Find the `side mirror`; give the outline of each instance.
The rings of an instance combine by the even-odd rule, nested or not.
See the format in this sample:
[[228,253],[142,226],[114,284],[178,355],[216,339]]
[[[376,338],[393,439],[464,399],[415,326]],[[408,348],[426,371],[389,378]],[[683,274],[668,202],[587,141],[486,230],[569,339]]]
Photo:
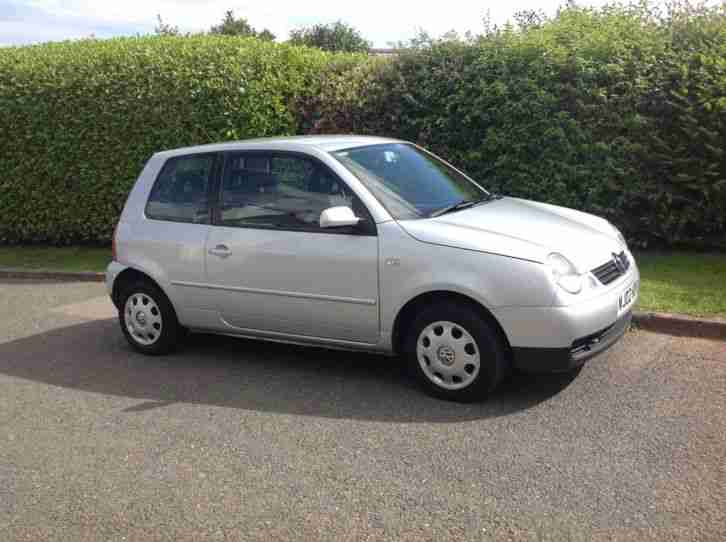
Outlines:
[[346,206],[337,206],[325,209],[320,215],[319,224],[321,228],[349,227],[357,225],[361,220],[360,218],[356,217],[351,208]]

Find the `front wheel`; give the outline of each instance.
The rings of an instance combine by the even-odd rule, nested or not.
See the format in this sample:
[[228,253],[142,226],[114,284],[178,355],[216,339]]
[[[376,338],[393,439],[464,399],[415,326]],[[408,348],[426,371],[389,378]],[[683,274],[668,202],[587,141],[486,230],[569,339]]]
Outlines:
[[505,351],[499,336],[489,323],[480,316],[476,310],[464,304],[445,303],[433,305],[423,310],[409,327],[406,339],[406,351],[410,371],[421,386],[430,394],[439,398],[461,402],[470,402],[482,399],[495,388],[505,375],[507,364]]

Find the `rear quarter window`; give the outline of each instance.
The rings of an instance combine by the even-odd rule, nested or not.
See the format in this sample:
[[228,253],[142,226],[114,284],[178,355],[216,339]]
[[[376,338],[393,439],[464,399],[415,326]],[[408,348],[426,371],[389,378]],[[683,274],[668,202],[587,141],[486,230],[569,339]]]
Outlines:
[[216,155],[210,154],[169,158],[164,165],[155,182],[148,199],[145,211],[147,218],[168,221],[206,224],[210,224],[209,188]]

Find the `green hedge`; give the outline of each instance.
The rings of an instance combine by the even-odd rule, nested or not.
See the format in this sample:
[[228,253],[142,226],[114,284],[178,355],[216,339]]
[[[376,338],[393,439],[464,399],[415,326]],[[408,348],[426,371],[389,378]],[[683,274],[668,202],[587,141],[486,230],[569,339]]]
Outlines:
[[465,41],[439,41],[416,47],[392,59],[324,53],[316,50],[230,37],[153,37],[65,43],[0,50],[0,242],[107,242],[131,183],[150,154],[156,150],[204,142],[278,134],[350,132],[390,135],[416,141],[443,155],[495,191],[584,209],[609,217],[638,245],[726,246],[726,17],[724,8],[694,9],[686,6],[663,17],[646,8],[563,9],[555,19],[524,28],[505,27]]
[[329,63],[329,55],[318,50],[267,43],[256,39],[215,36],[151,37],[67,42],[0,50],[0,242],[108,242],[127,194],[146,160],[156,151],[181,146],[266,135],[295,134],[297,121],[288,105],[298,93],[313,88],[322,68]]
[[449,159],[495,191],[588,210],[612,219],[638,246],[675,245],[698,247],[726,247],[726,16],[725,8],[693,9],[687,6],[662,17],[643,8],[563,9],[555,19],[526,29],[502,28],[468,41],[440,41],[406,52],[395,62],[382,64],[377,60],[332,74],[323,85],[322,94],[303,105],[309,131],[383,133],[417,141]]

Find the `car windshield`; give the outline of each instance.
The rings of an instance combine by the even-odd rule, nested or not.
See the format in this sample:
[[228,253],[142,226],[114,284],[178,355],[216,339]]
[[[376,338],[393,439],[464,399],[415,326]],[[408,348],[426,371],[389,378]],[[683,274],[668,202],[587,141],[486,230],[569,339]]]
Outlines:
[[395,219],[425,218],[472,205],[489,197],[489,193],[441,160],[411,144],[391,143],[354,148],[333,152],[333,156],[358,178],[378,199]]

